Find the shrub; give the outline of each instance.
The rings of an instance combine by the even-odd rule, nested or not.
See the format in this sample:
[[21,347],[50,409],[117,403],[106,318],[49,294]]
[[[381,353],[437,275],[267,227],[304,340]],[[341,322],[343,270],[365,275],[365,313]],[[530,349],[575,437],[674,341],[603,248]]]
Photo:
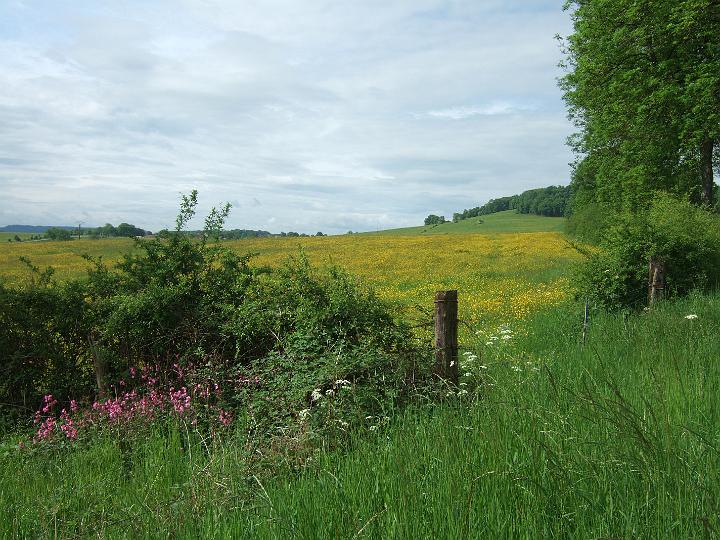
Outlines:
[[572,213],[568,218],[566,222],[566,232],[581,241],[596,244],[600,242],[609,225],[608,212],[596,203],[589,203],[574,209]]
[[637,308],[647,301],[648,271],[649,258],[653,257],[664,261],[666,269],[666,295],[683,295],[694,289],[704,289],[717,285],[720,278],[720,224],[717,216],[700,207],[693,205],[688,201],[665,194],[658,194],[649,208],[641,213],[620,215],[616,222],[607,229],[597,251],[587,252],[588,258],[577,270],[576,283],[580,292],[601,306],[613,309],[622,308]]
[[[62,284],[53,281],[51,271],[42,272],[30,265],[35,277],[33,284],[21,290],[0,286],[0,368],[8,374],[0,384],[0,401],[28,411],[44,407],[43,396],[52,395],[60,412],[73,399],[80,404],[96,402],[96,370],[104,385],[126,379],[130,369],[142,370],[151,366],[165,376],[179,367],[204,381],[216,381],[222,389],[222,407],[233,406],[237,417],[262,430],[285,426],[298,417],[299,411],[314,409],[313,392],[333,390],[339,381],[348,381],[353,399],[342,400],[369,411],[392,406],[412,389],[406,382],[417,376],[413,339],[407,326],[393,317],[393,307],[377,298],[373,291],[340,269],[314,270],[302,254],[276,269],[252,267],[250,256],[238,255],[215,240],[230,209],[212,210],[199,240],[181,232],[194,213],[198,196],[194,193],[183,198],[176,229],[150,240],[137,239],[137,253],[126,255],[115,268],[108,268],[100,259],[87,258],[92,265],[86,278]],[[52,426],[65,425],[65,419],[49,419]],[[120,389],[105,388],[116,400]]]

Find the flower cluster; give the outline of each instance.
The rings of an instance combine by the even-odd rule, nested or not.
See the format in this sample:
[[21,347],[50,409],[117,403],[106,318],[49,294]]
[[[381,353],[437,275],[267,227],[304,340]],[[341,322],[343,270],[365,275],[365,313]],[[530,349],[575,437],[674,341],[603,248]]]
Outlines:
[[185,369],[175,363],[172,370],[173,385],[161,384],[160,371],[158,367],[129,368],[129,380],[120,380],[114,388],[114,396],[93,402],[88,408],[82,409],[75,400],[70,400],[68,408],[62,408],[57,415],[58,402],[53,395],[46,395],[34,418],[37,427],[33,441],[38,442],[52,440],[57,435],[74,441],[82,431],[105,426],[129,426],[139,422],[147,424],[163,416],[171,416],[189,419],[192,424],[196,424],[199,413],[209,413],[210,420],[226,427],[233,422],[233,414],[217,405],[222,393],[219,384],[209,381],[192,383],[186,380],[187,374]]

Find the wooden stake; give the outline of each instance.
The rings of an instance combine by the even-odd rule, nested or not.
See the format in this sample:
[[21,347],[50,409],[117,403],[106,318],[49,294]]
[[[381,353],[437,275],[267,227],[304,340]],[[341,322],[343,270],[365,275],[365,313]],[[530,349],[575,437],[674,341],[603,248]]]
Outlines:
[[90,346],[90,349],[93,355],[97,386],[99,399],[103,400],[107,398],[109,394],[108,390],[108,370],[109,372],[107,361],[101,356],[101,352],[90,334],[88,336],[88,342]]
[[437,291],[435,299],[435,373],[440,377],[457,386],[459,373],[458,358],[458,299],[457,290]]
[[648,307],[652,307],[655,302],[662,299],[664,295],[665,283],[665,265],[663,260],[654,257],[650,259],[649,266],[648,293]]

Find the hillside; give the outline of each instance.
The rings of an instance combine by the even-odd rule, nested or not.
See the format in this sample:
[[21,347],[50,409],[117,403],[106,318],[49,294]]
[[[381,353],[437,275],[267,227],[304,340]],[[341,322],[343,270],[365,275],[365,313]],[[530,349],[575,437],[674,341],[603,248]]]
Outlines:
[[539,232],[563,232],[565,218],[540,216],[518,213],[514,210],[509,210],[483,216],[466,219],[455,223],[449,222],[439,225],[433,225],[391,229],[364,234],[399,235],[407,235],[411,236],[420,235],[459,234],[475,233],[482,234]]
[[0,227],[0,232],[9,232],[16,233],[20,232],[29,233],[41,234],[46,232],[50,228],[56,228],[70,230],[74,230],[78,228],[75,226],[50,226],[22,225],[14,224]]

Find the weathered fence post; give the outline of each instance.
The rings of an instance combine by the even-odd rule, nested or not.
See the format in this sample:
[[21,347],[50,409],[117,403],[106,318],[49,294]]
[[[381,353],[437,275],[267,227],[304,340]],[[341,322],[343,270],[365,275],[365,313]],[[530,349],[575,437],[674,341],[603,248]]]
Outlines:
[[90,334],[88,336],[88,344],[93,356],[95,372],[99,399],[103,400],[107,398],[109,394],[108,389],[108,365],[106,359],[102,357],[101,352]]
[[457,386],[459,373],[458,358],[458,301],[457,290],[437,291],[435,298],[435,373],[440,377]]
[[652,257],[649,263],[648,296],[648,307],[652,307],[655,302],[662,299],[664,295],[665,281],[665,265],[663,260]]

